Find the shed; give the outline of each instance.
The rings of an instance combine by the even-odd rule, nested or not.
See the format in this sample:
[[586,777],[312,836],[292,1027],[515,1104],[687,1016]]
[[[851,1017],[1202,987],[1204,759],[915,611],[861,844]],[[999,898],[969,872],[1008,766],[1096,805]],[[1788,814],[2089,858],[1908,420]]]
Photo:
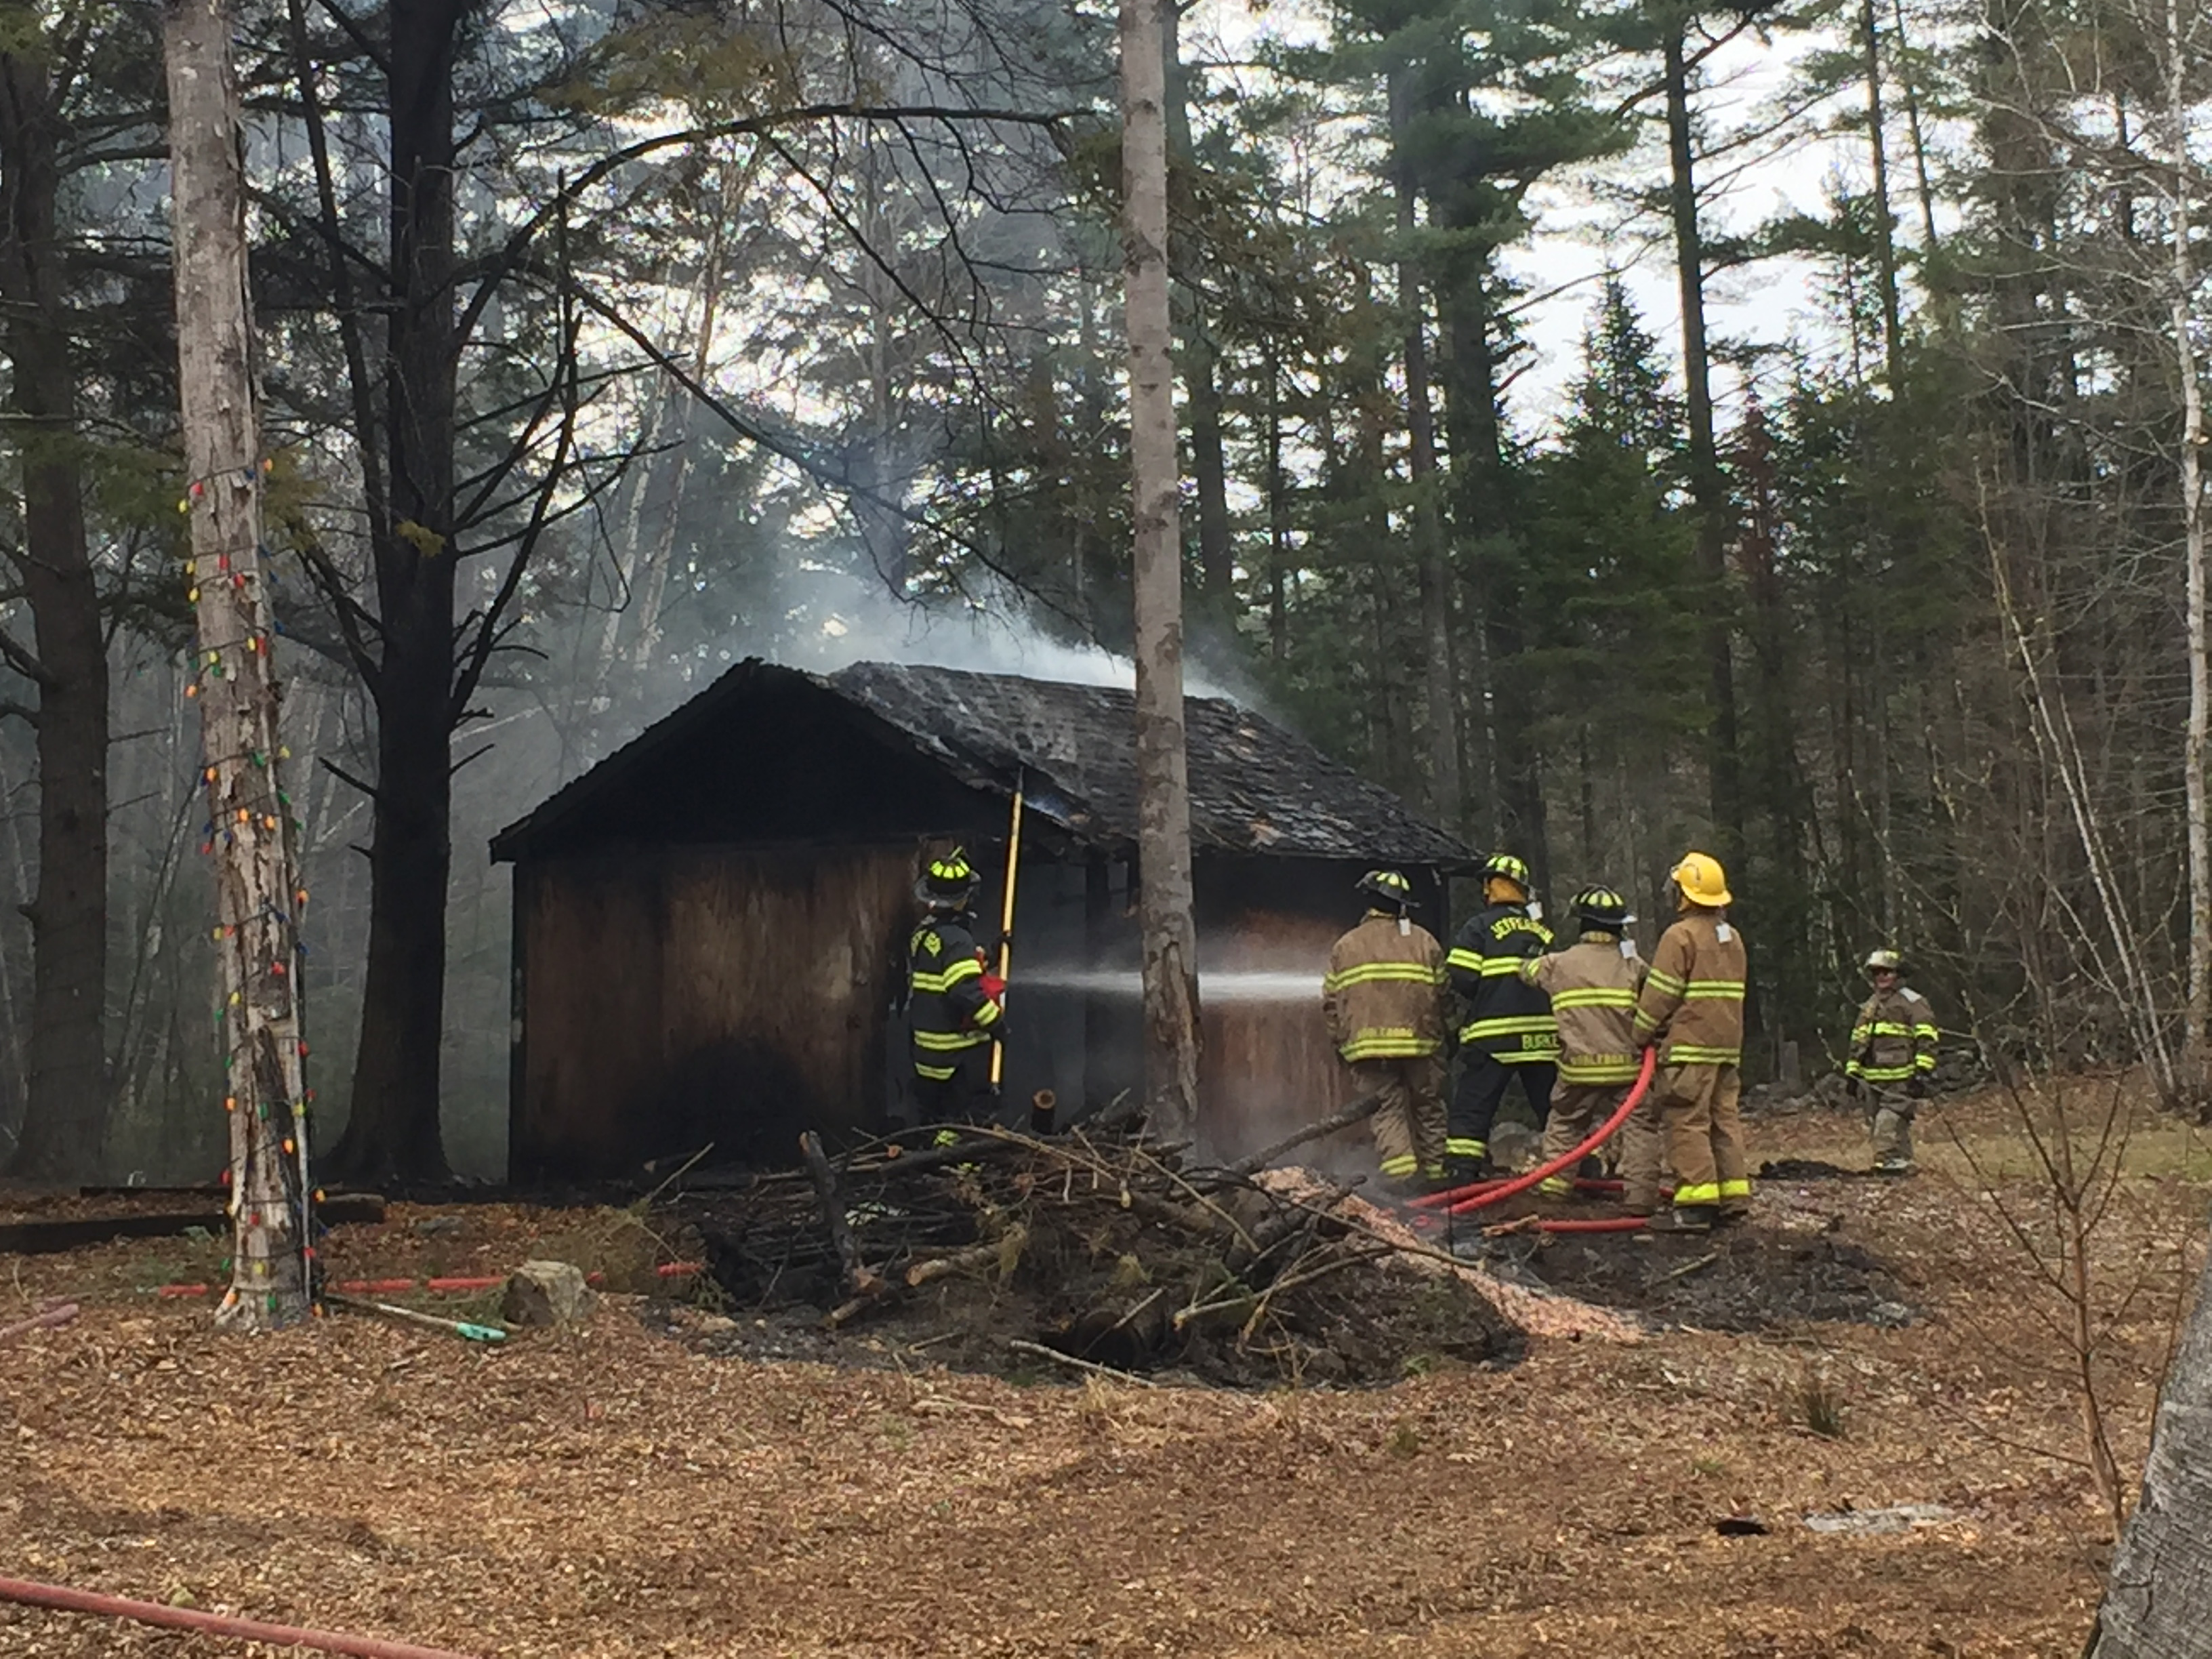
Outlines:
[[[824,676],[748,659],[494,838],[492,857],[515,865],[509,1167],[518,1178],[604,1176],[661,1153],[716,1143],[718,1156],[787,1158],[797,1130],[878,1132],[912,1110],[900,1000],[917,870],[926,857],[958,842],[987,878],[980,932],[995,933],[1014,784],[1025,786],[1005,1096],[1016,1109],[1047,1087],[1065,1104],[1103,1103],[1140,1083],[1133,697],[1125,690],[939,668],[864,663]],[[1320,1026],[1318,984],[1329,944],[1359,913],[1352,885],[1362,869],[1385,862],[1407,871],[1433,928],[1442,931],[1446,878],[1472,855],[1391,794],[1259,714],[1226,700],[1193,696],[1187,706],[1206,1136],[1222,1152],[1258,1144],[1341,1103],[1346,1081]]]

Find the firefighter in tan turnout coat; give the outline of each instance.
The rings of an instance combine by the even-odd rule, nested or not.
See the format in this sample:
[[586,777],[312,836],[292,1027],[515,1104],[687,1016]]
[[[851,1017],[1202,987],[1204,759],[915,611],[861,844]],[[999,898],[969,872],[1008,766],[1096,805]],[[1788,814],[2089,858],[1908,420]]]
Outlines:
[[[1699,1231],[1749,1212],[1751,1188],[1739,1111],[1747,951],[1725,912],[1732,896],[1718,860],[1692,851],[1673,870],[1681,914],[1657,944],[1635,1015],[1635,1035],[1638,1043],[1657,1042],[1660,1050],[1654,1096],[1658,1123],[1676,1182],[1673,1212],[1660,1230]],[[1626,1208],[1646,1214],[1656,1206],[1659,1172],[1632,1139],[1625,1166]]]
[[1383,1103],[1370,1121],[1382,1175],[1390,1184],[1406,1189],[1442,1180],[1444,1170],[1444,1115],[1443,1085],[1444,952],[1435,937],[1411,920],[1412,884],[1398,871],[1376,870],[1364,875],[1357,888],[1373,901],[1364,919],[1334,945],[1323,983],[1323,1011],[1329,1038],[1352,1069],[1362,1093],[1380,1092]]
[[[1565,951],[1525,959],[1517,970],[1522,980],[1547,994],[1559,1032],[1558,1079],[1545,1129],[1542,1161],[1549,1163],[1571,1152],[1615,1110],[1640,1068],[1639,1048],[1634,1031],[1636,1007],[1647,971],[1625,933],[1632,918],[1620,893],[1604,887],[1589,887],[1577,894],[1571,904],[1580,927],[1577,943]],[[1546,1197],[1565,1197],[1572,1191],[1572,1172],[1564,1170],[1542,1181],[1538,1191]]]
[[1873,990],[1858,1012],[1851,1031],[1845,1071],[1850,1087],[1867,1109],[1876,1173],[1909,1176],[1915,1169],[1911,1131],[1915,1109],[1935,1069],[1939,1034],[1928,1000],[1902,982],[1902,959],[1895,950],[1881,949],[1871,952],[1863,963]]

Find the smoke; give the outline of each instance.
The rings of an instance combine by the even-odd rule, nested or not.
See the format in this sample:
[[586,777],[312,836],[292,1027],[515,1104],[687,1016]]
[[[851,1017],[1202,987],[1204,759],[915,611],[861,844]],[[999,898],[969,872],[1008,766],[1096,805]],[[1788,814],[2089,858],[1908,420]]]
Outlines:
[[[967,670],[1091,686],[1133,689],[1133,660],[1093,643],[1057,638],[1037,619],[1034,601],[1009,583],[995,578],[975,584],[956,602],[902,600],[881,585],[836,568],[799,569],[786,583],[779,623],[766,638],[748,644],[748,629],[735,631],[725,653],[732,658],[753,654],[814,672],[830,672],[863,660]],[[1186,689],[1190,694],[1248,702],[1251,694],[1229,683],[1241,676],[1212,674],[1186,663]]]

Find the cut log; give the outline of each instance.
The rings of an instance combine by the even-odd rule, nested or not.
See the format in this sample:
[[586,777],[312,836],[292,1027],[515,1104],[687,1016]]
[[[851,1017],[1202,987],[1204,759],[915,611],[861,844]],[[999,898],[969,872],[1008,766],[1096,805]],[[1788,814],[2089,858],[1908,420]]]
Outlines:
[[[0,1254],[56,1254],[120,1239],[180,1237],[197,1228],[221,1236],[230,1231],[231,1220],[219,1206],[207,1210],[43,1218],[0,1224]],[[381,1224],[386,1212],[384,1198],[375,1194],[333,1194],[317,1210],[317,1218],[325,1225],[355,1223]]]

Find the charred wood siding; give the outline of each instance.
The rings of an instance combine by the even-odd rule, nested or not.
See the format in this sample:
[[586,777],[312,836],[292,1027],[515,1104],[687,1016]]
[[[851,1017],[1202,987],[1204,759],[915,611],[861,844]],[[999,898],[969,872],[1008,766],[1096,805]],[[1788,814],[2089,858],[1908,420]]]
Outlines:
[[911,914],[911,848],[751,849],[669,846],[586,858],[532,861],[520,885],[516,925],[522,933],[520,1089],[513,1121],[512,1168],[524,1178],[617,1175],[655,1155],[715,1142],[718,1158],[783,1157],[801,1127],[864,1128],[878,1125],[887,1096],[885,1033],[899,954]]

